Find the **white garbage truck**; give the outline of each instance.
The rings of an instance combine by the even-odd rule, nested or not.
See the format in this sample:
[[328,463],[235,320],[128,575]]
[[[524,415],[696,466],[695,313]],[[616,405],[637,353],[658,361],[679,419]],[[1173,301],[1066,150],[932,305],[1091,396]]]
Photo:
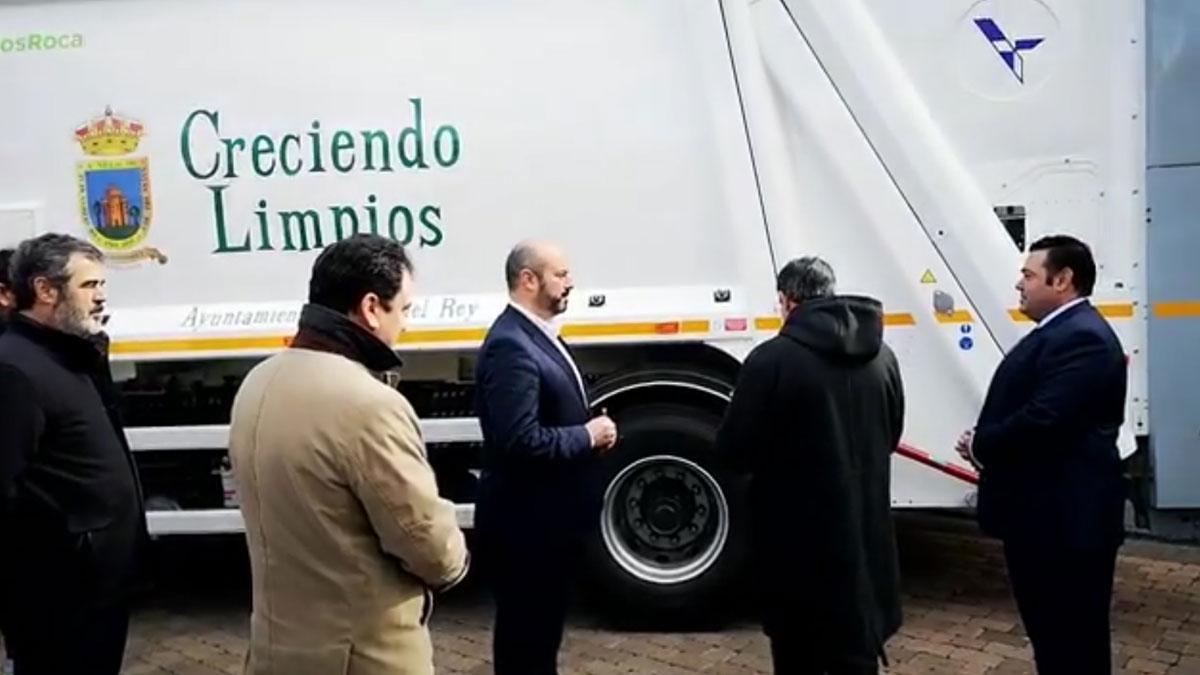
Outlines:
[[[606,460],[605,508],[589,558],[593,584],[629,608],[688,611],[720,597],[745,561],[744,485],[713,462],[714,438],[743,357],[780,328],[774,273],[794,256],[821,255],[835,267],[841,292],[874,295],[885,307],[886,340],[899,356],[908,400],[902,448],[894,458],[894,506],[964,509],[972,505],[977,476],[953,452],[954,441],[975,419],[994,367],[1032,324],[1017,311],[1015,283],[1026,246],[1041,235],[1069,232],[1091,242],[1100,266],[1094,302],[1114,324],[1129,355],[1130,385],[1123,453],[1148,434],[1144,254],[1143,18],[1138,3],[1018,0],[911,2],[903,0],[556,0],[470,1],[66,0],[0,4],[0,246],[53,230],[88,238],[109,255],[112,357],[155,536],[242,531],[226,455],[230,403],[244,373],[286,345],[294,333],[312,262],[322,248],[357,231],[383,234],[404,243],[415,259],[417,299],[410,329],[396,346],[406,361],[401,389],[418,411],[441,488],[470,528],[481,435],[473,411],[473,362],[486,329],[506,301],[502,261],[515,242],[531,236],[556,241],[568,252],[577,284],[563,333],[578,355],[593,405],[618,419],[623,441]],[[797,531],[821,513],[796,513]]]

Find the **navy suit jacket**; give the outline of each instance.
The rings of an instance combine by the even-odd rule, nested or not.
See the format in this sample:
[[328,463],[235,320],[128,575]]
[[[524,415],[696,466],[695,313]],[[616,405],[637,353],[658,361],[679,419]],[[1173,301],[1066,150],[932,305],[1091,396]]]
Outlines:
[[977,511],[982,529],[1006,541],[1091,549],[1118,545],[1123,537],[1124,483],[1116,439],[1124,417],[1127,371],[1123,349],[1112,328],[1087,301],[1072,307],[1023,338],[1004,359],[993,378],[975,430],[973,453],[982,467]]
[[598,517],[599,507],[597,483],[598,458],[585,425],[589,418],[589,408],[570,364],[538,326],[512,307],[507,307],[492,325],[482,346],[476,370],[476,408],[484,439],[481,477],[475,524],[482,530],[497,528],[507,531],[550,530],[573,533]]

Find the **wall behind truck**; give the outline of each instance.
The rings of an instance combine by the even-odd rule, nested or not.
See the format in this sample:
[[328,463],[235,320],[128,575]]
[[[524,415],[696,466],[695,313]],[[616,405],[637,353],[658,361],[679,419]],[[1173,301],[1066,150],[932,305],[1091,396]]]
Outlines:
[[1149,0],[1147,7],[1148,69],[1148,283],[1152,310],[1149,329],[1150,346],[1151,458],[1154,475],[1153,506],[1159,509],[1200,509],[1200,383],[1200,271],[1194,259],[1200,251],[1200,189],[1200,88],[1200,5],[1191,0]]

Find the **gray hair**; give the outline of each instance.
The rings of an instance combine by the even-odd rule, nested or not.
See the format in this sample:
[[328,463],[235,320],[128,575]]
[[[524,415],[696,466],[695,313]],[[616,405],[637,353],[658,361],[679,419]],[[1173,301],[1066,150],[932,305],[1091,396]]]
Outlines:
[[45,278],[57,289],[64,289],[71,278],[68,269],[71,256],[78,253],[96,262],[104,262],[104,254],[91,243],[69,235],[50,233],[23,241],[16,250],[10,263],[11,289],[16,299],[16,309],[20,311],[29,309],[35,304],[36,296],[35,279]]
[[834,295],[836,279],[833,269],[826,261],[814,256],[807,256],[790,261],[779,272],[777,278],[777,290],[790,300],[797,303],[805,301]]
[[540,275],[544,266],[536,244],[532,242],[520,242],[512,249],[506,259],[505,268],[505,276],[508,289],[512,291],[516,289],[521,271],[525,269],[529,269]]

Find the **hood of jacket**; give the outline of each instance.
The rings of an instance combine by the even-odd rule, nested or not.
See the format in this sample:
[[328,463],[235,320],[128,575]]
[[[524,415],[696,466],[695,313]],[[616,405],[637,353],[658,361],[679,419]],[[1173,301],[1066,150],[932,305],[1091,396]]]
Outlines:
[[867,361],[873,359],[880,351],[883,341],[883,313],[881,303],[874,299],[862,296],[834,296],[804,302],[790,314],[781,330],[782,335],[825,355],[842,360],[855,361]]

